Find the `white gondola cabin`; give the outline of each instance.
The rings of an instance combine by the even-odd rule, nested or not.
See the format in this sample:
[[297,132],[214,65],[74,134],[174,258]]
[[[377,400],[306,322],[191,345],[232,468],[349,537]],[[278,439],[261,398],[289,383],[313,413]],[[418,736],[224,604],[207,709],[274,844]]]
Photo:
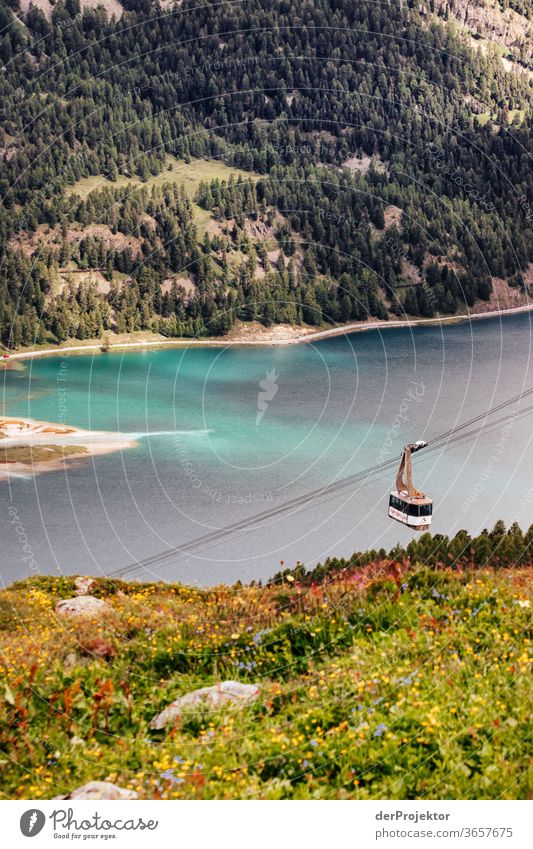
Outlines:
[[420,531],[430,529],[432,514],[432,500],[423,493],[416,490],[412,483],[411,462],[411,454],[427,446],[427,442],[419,441],[405,446],[396,478],[396,489],[390,493],[388,514],[390,518],[400,522],[413,530]]

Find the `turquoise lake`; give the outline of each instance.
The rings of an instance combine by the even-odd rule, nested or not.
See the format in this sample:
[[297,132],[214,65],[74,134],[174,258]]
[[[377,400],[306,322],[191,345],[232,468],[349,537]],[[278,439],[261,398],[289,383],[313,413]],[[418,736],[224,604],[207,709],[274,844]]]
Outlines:
[[[440,328],[395,329],[354,334],[309,344],[278,347],[162,349],[29,360],[23,369],[2,372],[3,413],[135,435],[138,447],[84,461],[66,470],[0,484],[1,575],[5,585],[30,573],[12,519],[15,510],[39,570],[44,573],[106,574],[246,517],[381,461],[399,457],[404,441],[434,437],[532,385],[530,313]],[[289,517],[283,516],[189,554],[179,554],[136,575],[142,579],[176,579],[204,584],[266,578],[279,569],[279,562],[313,564],[331,555],[349,555],[352,551],[409,542],[412,533],[387,518],[387,499],[395,474],[390,471]],[[526,416],[463,444],[455,444],[437,454],[417,455],[414,462],[415,484],[434,498],[433,531],[452,535],[464,527],[474,534],[500,518],[527,526],[533,522],[532,418]]]

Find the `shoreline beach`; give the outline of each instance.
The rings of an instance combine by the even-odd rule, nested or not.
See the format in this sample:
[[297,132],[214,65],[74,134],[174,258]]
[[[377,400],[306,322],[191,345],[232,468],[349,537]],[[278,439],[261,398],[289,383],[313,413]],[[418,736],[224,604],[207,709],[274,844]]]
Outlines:
[[211,337],[200,339],[181,338],[165,339],[142,339],[126,342],[112,342],[102,341],[84,345],[64,345],[53,348],[24,350],[12,352],[3,348],[8,358],[0,361],[6,368],[10,362],[50,356],[89,353],[108,353],[134,349],[169,347],[237,347],[256,346],[267,347],[311,343],[325,339],[354,333],[390,329],[442,326],[486,319],[493,319],[533,311],[533,303],[514,308],[434,318],[366,322],[360,322],[309,332],[304,328],[287,325],[277,325],[255,334],[243,334],[242,338],[222,337]]

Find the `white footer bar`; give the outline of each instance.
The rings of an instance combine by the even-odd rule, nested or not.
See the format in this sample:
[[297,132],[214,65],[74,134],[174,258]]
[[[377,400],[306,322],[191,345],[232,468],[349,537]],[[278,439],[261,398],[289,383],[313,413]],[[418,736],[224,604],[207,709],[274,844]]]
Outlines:
[[270,802],[254,801],[105,801],[101,802],[53,801],[3,801],[0,808],[2,825],[1,842],[4,847],[51,847],[80,845],[130,847],[206,849],[301,849],[370,849],[388,849],[406,847],[413,849],[495,847],[502,849],[532,849],[531,822],[533,818],[533,802],[509,801],[441,801],[437,802],[333,801]]

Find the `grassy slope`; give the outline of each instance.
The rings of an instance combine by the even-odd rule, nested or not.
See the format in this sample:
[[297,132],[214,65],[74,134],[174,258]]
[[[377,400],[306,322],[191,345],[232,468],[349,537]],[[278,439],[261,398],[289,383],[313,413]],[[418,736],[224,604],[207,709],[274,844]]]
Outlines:
[[[83,199],[87,197],[92,191],[99,190],[105,187],[114,187],[118,188],[129,185],[132,189],[144,186],[150,188],[155,185],[162,185],[166,183],[176,183],[183,186],[188,196],[192,201],[202,181],[210,181],[215,179],[226,180],[233,174],[236,178],[241,177],[245,180],[252,179],[259,179],[259,175],[231,166],[220,160],[191,159],[189,163],[169,155],[167,159],[167,165],[172,167],[171,171],[166,168],[159,174],[151,177],[144,183],[138,177],[130,178],[121,175],[114,183],[101,176],[93,176],[82,179],[65,191],[66,196],[77,195]],[[196,224],[203,230],[211,218],[211,214],[197,205],[193,203],[193,208]]]
[[251,172],[244,171],[218,160],[193,159],[188,163],[169,155],[167,159],[167,165],[172,165],[170,172],[166,167],[160,174],[151,177],[144,183],[138,177],[128,178],[120,175],[114,183],[101,176],[93,176],[82,179],[66,190],[66,196],[77,195],[84,199],[90,192],[107,187],[120,187],[128,185],[137,188],[143,186],[150,187],[174,182],[183,185],[189,197],[193,197],[202,181],[218,179],[228,180],[231,175],[240,176],[244,179],[259,177]]
[[[525,798],[529,795],[527,743],[530,696],[527,673],[531,616],[526,600],[532,569],[464,573],[413,567],[401,577],[399,592],[386,563],[377,563],[308,588],[287,582],[269,587],[219,588],[204,592],[175,585],[117,584],[99,580],[94,594],[108,598],[114,611],[104,625],[58,623],[53,611],[57,599],[73,595],[71,579],[37,577],[0,593],[0,646],[5,663],[0,722],[2,791],[7,797],[50,798],[92,779],[109,779],[136,790],[142,798]],[[174,698],[199,686],[228,678],[262,683],[261,699],[253,706],[209,712],[196,710],[183,716],[181,725],[166,733],[149,731],[149,720]]]
[[[83,199],[87,198],[90,193],[105,188],[118,188],[129,186],[132,191],[143,186],[149,188],[175,182],[184,188],[190,199],[195,223],[201,236],[213,218],[211,212],[194,203],[193,199],[202,181],[221,180],[228,180],[232,174],[235,178],[258,180],[260,176],[254,172],[250,172],[231,166],[220,160],[192,159],[187,163],[168,154],[166,161],[171,170],[166,167],[160,174],[151,177],[144,183],[138,177],[128,178],[120,175],[116,181],[107,180],[104,176],[92,176],[81,179],[67,189],[65,193],[67,197],[76,195]],[[58,273],[51,282],[56,295],[59,286],[65,284],[65,278]],[[155,334],[138,331],[142,338],[166,338]],[[114,281],[127,278],[115,271],[113,275]],[[76,263],[70,262],[64,268],[77,269]],[[111,333],[114,342],[118,341],[118,334]],[[44,348],[53,343],[52,339],[41,347]],[[79,343],[79,339],[68,340],[73,344]],[[189,277],[184,271],[183,276]],[[88,340],[97,342],[102,340]]]

